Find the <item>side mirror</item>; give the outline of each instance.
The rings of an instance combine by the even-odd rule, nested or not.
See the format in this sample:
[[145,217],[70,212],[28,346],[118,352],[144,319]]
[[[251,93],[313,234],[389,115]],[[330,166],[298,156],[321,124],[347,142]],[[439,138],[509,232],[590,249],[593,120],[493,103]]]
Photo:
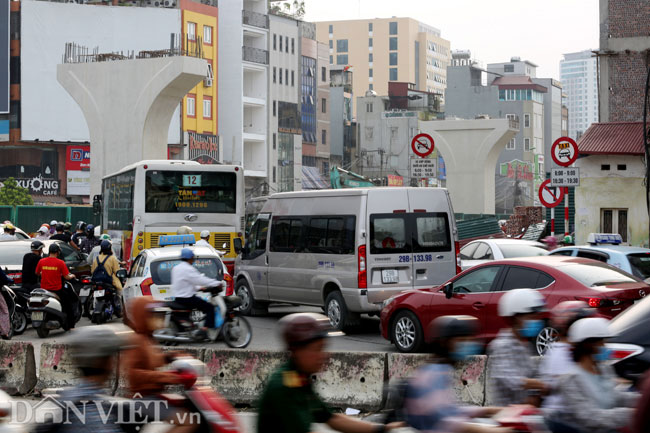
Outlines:
[[102,196],[100,195],[95,195],[93,198],[93,203],[92,207],[93,211],[93,215],[100,215],[102,212]]
[[120,279],[126,279],[127,277],[127,273],[125,269],[119,269],[116,273],[117,278]]
[[451,299],[453,295],[453,283],[449,282],[444,286],[443,291],[447,299]]
[[240,254],[242,251],[242,242],[241,238],[235,238],[234,240],[234,244],[233,244],[236,254]]

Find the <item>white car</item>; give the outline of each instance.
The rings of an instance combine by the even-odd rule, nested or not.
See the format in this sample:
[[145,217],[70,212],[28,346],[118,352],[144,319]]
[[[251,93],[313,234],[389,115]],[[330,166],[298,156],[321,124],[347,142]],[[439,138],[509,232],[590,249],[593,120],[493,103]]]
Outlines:
[[[15,231],[15,235],[18,241],[19,240],[30,239],[29,235],[22,230],[16,227]],[[0,234],[4,234],[4,224],[0,224]]]
[[170,301],[174,299],[171,290],[171,272],[173,267],[180,263],[181,248],[190,248],[194,253],[196,258],[194,265],[200,272],[211,278],[227,282],[226,295],[231,295],[234,287],[233,280],[229,274],[225,265],[216,251],[210,247],[194,246],[174,246],[146,249],[137,256],[132,265],[123,289],[123,297],[126,305],[130,299],[142,296],[151,296],[158,301]]
[[492,261],[512,258],[542,256],[548,253],[543,244],[539,242],[515,239],[485,239],[472,241],[461,248],[460,252],[461,266],[463,271],[477,265]]

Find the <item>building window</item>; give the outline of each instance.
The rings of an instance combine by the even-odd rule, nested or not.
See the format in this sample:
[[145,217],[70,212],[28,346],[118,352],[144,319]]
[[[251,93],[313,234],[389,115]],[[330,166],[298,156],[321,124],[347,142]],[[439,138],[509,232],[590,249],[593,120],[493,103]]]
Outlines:
[[524,151],[525,151],[529,152],[531,149],[530,142],[530,138],[524,138]]
[[[272,136],[272,140],[273,150],[275,150],[277,145],[277,138],[276,133],[273,133]],[[274,102],[275,104],[275,101]]]
[[279,51],[281,52],[283,49],[283,38],[280,34],[279,39]]
[[373,85],[371,82],[369,85],[369,90],[373,90]]
[[295,54],[295,40],[293,37],[291,40],[291,54]]
[[617,233],[621,235],[623,242],[628,242],[628,209],[601,209],[601,233]]
[[275,34],[273,34],[273,50],[277,50],[277,35]]
[[508,150],[515,150],[516,148],[516,143],[515,138],[513,138],[507,143],[506,148]]
[[326,130],[322,130],[321,133],[321,144],[325,145],[326,143]]
[[321,66],[321,81],[325,82],[326,80],[327,82],[327,68],[323,66],[322,68]]
[[507,73],[513,73],[514,71],[514,65],[510,64],[506,64],[508,65],[504,65],[504,72]]
[[187,22],[187,36],[188,40],[193,41],[197,40],[196,39],[196,23],[191,22]]
[[327,102],[326,98],[322,98],[321,100],[322,106],[322,113],[326,113],[326,102]]
[[272,168],[272,182],[275,183],[276,183],[276,168],[274,165]]
[[610,164],[602,164],[601,167],[601,171],[609,171],[611,168]]
[[389,25],[389,34],[392,35],[397,35],[398,33],[398,23],[396,22],[390,22]]
[[289,85],[289,70],[287,69],[285,69],[285,85]]
[[389,80],[392,81],[397,81],[398,79],[398,69],[396,68],[390,68],[389,71]]
[[369,102],[371,103],[366,103],[366,112],[370,113],[373,112],[373,103]]
[[194,95],[188,95],[187,98],[186,105],[187,103],[186,109],[186,113],[188,117],[195,117],[196,115],[196,111],[195,113],[196,107],[196,96]]
[[373,23],[368,23],[368,31],[371,32],[373,31]]
[[283,84],[283,72],[282,68],[279,68],[279,84]]
[[368,45],[369,47],[373,47],[373,40],[374,39],[370,38],[368,40]]
[[212,119],[212,98],[208,96],[204,96],[203,99],[203,118],[206,119]]
[[329,40],[329,48],[332,49],[333,49],[333,40]]
[[329,25],[329,34],[332,34],[333,32],[333,25]]
[[295,85],[295,81],[294,72],[292,69],[291,74],[291,86],[293,87]]
[[396,66],[398,63],[398,53],[396,52],[391,52],[389,55],[389,65],[392,66]]
[[337,55],[337,65],[347,65],[348,63],[348,55],[346,54],[344,55]]
[[398,49],[398,38],[396,37],[390,37],[389,40],[389,50],[393,51]]
[[336,40],[337,50],[337,52],[348,52],[348,40],[346,39]]
[[274,100],[273,99],[272,107],[272,111],[274,118],[277,114],[276,101]]
[[273,67],[273,83],[276,83],[277,68],[275,67]]
[[203,41],[205,44],[212,45],[212,31],[214,29],[210,26],[203,26]]
[[374,69],[370,68],[368,74],[369,78],[373,78],[373,70]]
[[289,38],[287,35],[285,38],[285,52],[288,53],[289,51]]
[[331,54],[329,57],[329,61],[330,65],[333,64],[333,57]]
[[626,171],[626,164],[618,164],[617,166],[617,170],[620,171]]
[[369,63],[372,63],[373,61],[373,53],[369,53],[368,59]]
[[530,114],[526,113],[524,115],[524,126],[525,128],[529,128],[530,126]]

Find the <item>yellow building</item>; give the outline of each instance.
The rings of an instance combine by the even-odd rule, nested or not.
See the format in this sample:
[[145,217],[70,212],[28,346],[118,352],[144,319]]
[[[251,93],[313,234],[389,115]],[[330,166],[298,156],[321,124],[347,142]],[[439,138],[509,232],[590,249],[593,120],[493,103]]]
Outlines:
[[222,158],[222,153],[218,143],[218,121],[217,117],[218,97],[217,75],[218,55],[218,8],[188,0],[181,0],[182,31],[183,47],[190,55],[203,57],[208,63],[207,77],[187,94],[183,99],[182,129],[184,133],[184,142],[187,146],[187,152],[182,157],[208,164],[219,162]]
[[350,65],[354,67],[353,93],[355,97],[363,96],[367,90],[374,90],[379,95],[388,95],[388,81],[394,81],[414,83],[418,90],[440,94],[443,100],[446,87],[446,68],[451,63],[450,42],[442,38],[440,30],[411,18],[389,18],[358,20],[316,22],[318,42],[328,44],[330,64],[341,65]]

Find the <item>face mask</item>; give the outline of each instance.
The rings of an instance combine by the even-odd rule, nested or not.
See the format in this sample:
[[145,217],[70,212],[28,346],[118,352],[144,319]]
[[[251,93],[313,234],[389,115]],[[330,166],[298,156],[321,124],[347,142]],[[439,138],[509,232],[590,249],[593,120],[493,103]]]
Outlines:
[[481,350],[481,346],[477,342],[471,341],[463,341],[461,342],[457,342],[454,346],[454,350],[450,352],[449,356],[452,360],[457,361],[462,361],[471,356],[479,354]]
[[606,347],[607,346],[602,346],[597,353],[593,355],[594,360],[598,362],[603,362],[609,360],[612,350]]
[[528,338],[536,337],[543,328],[545,323],[541,320],[525,320],[519,330],[519,334],[523,337]]

